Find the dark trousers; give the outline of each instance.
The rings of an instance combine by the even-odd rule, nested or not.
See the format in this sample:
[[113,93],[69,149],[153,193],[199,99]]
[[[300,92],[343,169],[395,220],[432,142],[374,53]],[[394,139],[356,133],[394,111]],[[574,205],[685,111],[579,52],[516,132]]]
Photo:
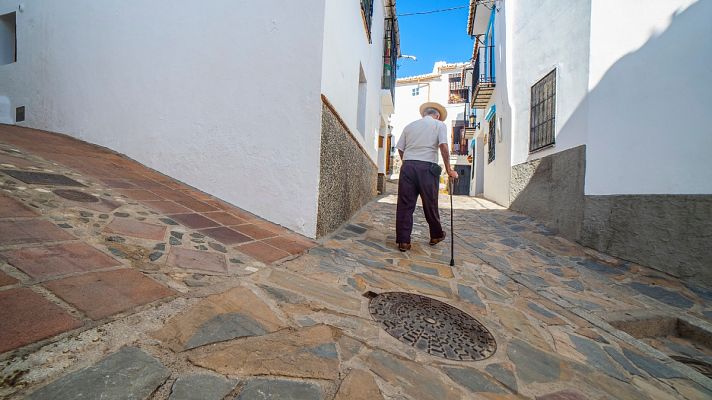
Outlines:
[[438,206],[438,178],[429,171],[431,163],[422,161],[406,160],[402,165],[399,177],[397,211],[396,216],[396,243],[410,243],[413,223],[413,214],[416,207],[418,195],[420,196],[423,204],[424,214],[429,226],[431,239],[443,237],[444,235],[440,221]]

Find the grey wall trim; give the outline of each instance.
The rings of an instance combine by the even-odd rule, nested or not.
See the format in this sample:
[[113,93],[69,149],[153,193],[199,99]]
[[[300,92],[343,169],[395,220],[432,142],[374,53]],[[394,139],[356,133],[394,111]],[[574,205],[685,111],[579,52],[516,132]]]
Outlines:
[[712,287],[712,195],[630,195],[584,196],[585,164],[586,147],[580,146],[515,166],[511,172],[510,209],[532,216],[565,237],[598,251],[662,271],[677,277]]
[[536,218],[563,236],[574,240],[578,239],[583,215],[586,147],[583,145],[528,162],[512,166],[510,185],[510,209],[532,216]]
[[339,118],[335,111],[326,102],[322,103],[322,114],[319,191],[317,221],[317,237],[321,237],[333,231],[352,216],[364,205],[377,196],[377,179],[378,171],[376,166],[371,159],[367,156]]
[[591,248],[631,261],[657,269],[681,278],[688,278],[692,281],[712,286],[712,195],[612,195],[608,196],[585,196],[585,202],[583,228],[581,232],[580,243]]

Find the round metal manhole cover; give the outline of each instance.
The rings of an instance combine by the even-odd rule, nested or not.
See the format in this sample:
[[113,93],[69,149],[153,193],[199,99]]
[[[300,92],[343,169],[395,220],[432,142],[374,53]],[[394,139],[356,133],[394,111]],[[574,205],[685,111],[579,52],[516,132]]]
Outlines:
[[414,294],[399,292],[389,292],[376,295],[370,299],[369,310],[373,318],[381,324],[387,333],[401,341],[429,354],[457,361],[476,361],[486,359],[494,354],[497,347],[495,339],[488,329],[473,317],[454,307],[434,299]]
[[88,203],[99,202],[98,198],[94,196],[80,191],[68,189],[58,189],[53,191],[53,193],[61,197],[72,201]]

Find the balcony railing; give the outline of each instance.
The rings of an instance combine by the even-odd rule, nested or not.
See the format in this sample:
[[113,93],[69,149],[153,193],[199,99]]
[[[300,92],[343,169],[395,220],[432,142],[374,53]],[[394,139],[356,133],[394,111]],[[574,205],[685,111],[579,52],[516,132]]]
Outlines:
[[369,40],[369,44],[371,41],[371,28],[372,24],[373,6],[373,0],[361,0],[361,7],[363,14],[365,26]]
[[475,73],[474,78],[474,91],[471,105],[475,108],[484,109],[489,102],[495,87],[496,82],[495,78],[494,45],[479,47],[474,68]]
[[393,18],[387,18],[385,22],[384,49],[383,64],[382,89],[390,89],[393,101],[395,101],[396,71],[396,66],[398,55],[397,41],[395,29],[395,24]]

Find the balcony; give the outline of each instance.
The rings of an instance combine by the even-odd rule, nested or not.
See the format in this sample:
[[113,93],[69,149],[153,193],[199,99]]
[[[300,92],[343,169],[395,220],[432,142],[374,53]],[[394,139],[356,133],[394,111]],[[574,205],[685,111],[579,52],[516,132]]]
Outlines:
[[477,56],[474,69],[476,73],[474,77],[474,88],[471,105],[475,109],[485,109],[491,98],[496,85],[494,63],[494,45],[489,46],[483,46],[478,49]]
[[394,103],[396,82],[397,77],[396,74],[397,67],[396,66],[399,50],[399,41],[397,20],[394,18],[385,18],[384,49],[382,83],[381,88],[390,91],[391,99],[391,103]]

